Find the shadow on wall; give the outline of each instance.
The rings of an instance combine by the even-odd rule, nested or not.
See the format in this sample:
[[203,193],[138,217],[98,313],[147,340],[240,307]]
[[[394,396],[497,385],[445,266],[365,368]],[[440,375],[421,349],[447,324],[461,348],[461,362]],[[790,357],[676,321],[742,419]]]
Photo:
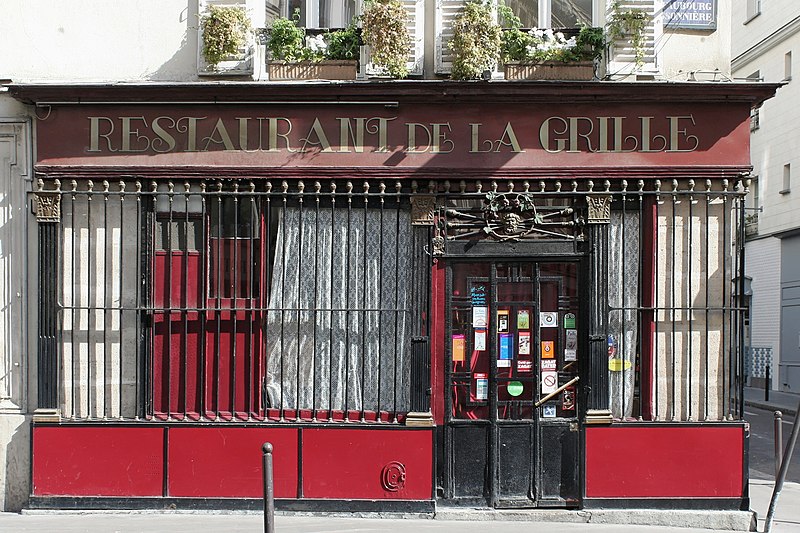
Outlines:
[[199,26],[198,1],[188,0],[186,8],[179,12],[179,22],[185,25],[185,29],[181,43],[175,54],[155,71],[144,76],[151,81],[197,81],[197,33]]
[[0,422],[0,427],[4,426],[11,436],[5,451],[5,457],[3,489],[4,495],[2,511],[11,512],[18,512],[26,505],[31,491],[30,482],[30,418],[22,415],[10,415]]

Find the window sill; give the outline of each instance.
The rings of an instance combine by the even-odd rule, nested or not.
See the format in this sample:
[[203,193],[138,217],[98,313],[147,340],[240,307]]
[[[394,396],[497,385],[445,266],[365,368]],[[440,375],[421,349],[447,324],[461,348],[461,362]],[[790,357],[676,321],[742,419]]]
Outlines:
[[791,189],[784,189],[779,191],[779,194],[784,195],[786,195],[790,193],[791,191]]
[[743,25],[747,25],[761,14],[760,10],[759,12],[756,13],[752,15],[743,22]]

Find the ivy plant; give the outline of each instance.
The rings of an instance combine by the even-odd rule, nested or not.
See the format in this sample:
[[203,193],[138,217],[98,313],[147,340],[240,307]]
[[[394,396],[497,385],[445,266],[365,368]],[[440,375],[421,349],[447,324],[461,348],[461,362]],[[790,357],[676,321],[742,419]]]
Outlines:
[[311,59],[312,54],[311,51],[306,49],[305,30],[299,25],[300,13],[298,8],[294,13],[292,18],[280,17],[274,20],[269,27],[266,44],[271,59],[275,60],[290,61],[298,61],[306,59]]
[[651,17],[642,9],[630,8],[624,8],[620,5],[619,0],[614,0],[607,26],[609,36],[613,39],[620,39],[627,40],[633,49],[634,53],[634,60],[637,67],[641,67],[644,63],[645,51],[645,31]]
[[454,55],[451,76],[454,79],[464,80],[480,78],[485,71],[494,69],[501,55],[501,38],[502,30],[499,24],[495,21],[492,4],[487,0],[470,0],[453,22],[453,37],[449,44],[450,48]]
[[228,7],[211,5],[201,18],[202,40],[202,53],[206,62],[211,68],[215,68],[221,62],[229,57],[237,54],[246,45],[251,28],[250,19],[243,7]]
[[327,43],[326,59],[334,60],[358,60],[359,56],[360,36],[360,31],[352,22],[347,28],[330,32],[325,35],[325,39]]
[[385,68],[389,75],[396,78],[405,78],[408,74],[408,60],[410,44],[410,39],[407,28],[408,22],[408,15],[405,8],[400,0],[368,0],[361,15],[362,25],[362,35],[365,44],[369,45],[372,59],[377,66]]

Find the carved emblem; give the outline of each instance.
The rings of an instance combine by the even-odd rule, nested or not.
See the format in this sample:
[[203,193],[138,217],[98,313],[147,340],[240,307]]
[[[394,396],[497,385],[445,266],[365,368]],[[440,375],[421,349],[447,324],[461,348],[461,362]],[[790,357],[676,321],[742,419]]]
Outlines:
[[574,235],[564,229],[576,226],[576,222],[572,216],[574,210],[570,207],[537,207],[532,193],[498,193],[493,191],[487,193],[479,214],[474,214],[455,209],[448,209],[445,213],[448,219],[447,228],[453,238],[475,238],[481,236],[489,236],[500,241],[515,241],[534,238],[551,237],[566,239],[575,239]]
[[599,195],[597,196],[587,196],[588,208],[588,218],[587,223],[592,224],[608,224],[610,219],[611,195]]
[[411,214],[411,225],[433,225],[434,221],[434,213],[436,202],[435,196],[429,195],[415,195],[411,197],[411,205],[412,209]]
[[393,492],[397,492],[404,488],[406,477],[406,469],[403,464],[397,461],[393,461],[386,464],[383,468],[381,474],[381,485],[386,491]]
[[61,195],[59,193],[38,191],[36,194],[36,216],[38,222],[60,222],[61,215],[60,206]]

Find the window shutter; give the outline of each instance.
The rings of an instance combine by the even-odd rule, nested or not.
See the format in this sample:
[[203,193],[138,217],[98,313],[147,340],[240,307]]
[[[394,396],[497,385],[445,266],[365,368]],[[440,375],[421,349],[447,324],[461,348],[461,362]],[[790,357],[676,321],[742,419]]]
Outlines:
[[[645,30],[645,52],[642,66],[637,66],[635,60],[635,51],[626,39],[615,39],[612,43],[608,66],[608,74],[612,79],[624,77],[634,74],[640,74],[649,76],[657,75],[659,71],[657,45],[661,39],[662,29],[662,19],[660,11],[656,12],[655,5],[656,0],[619,0],[620,9],[640,9],[649,15],[649,22]],[[611,17],[612,13],[610,10],[607,14],[607,20]]]
[[[423,76],[424,49],[424,10],[425,12],[424,0],[401,0],[407,12],[408,16],[407,30],[410,38],[408,65],[409,75],[416,76]],[[364,47],[363,54],[361,61],[365,66],[364,73],[367,76],[381,76],[386,74],[384,70],[380,67],[375,66],[372,62],[368,47]]]
[[[252,35],[248,39],[247,44],[235,55],[217,64],[215,69],[206,63],[202,52],[203,44],[202,18],[210,6],[214,6],[230,8],[239,7],[246,9],[252,20],[252,12],[248,9],[247,0],[199,0],[198,25],[197,69],[200,76],[248,76],[253,74],[254,68],[255,47]],[[253,27],[257,27],[254,22]]]
[[449,43],[453,36],[452,29],[454,20],[458,15],[465,4],[465,0],[437,0],[436,7],[436,19],[435,60],[435,74],[450,74],[452,66],[452,53],[449,48]]

